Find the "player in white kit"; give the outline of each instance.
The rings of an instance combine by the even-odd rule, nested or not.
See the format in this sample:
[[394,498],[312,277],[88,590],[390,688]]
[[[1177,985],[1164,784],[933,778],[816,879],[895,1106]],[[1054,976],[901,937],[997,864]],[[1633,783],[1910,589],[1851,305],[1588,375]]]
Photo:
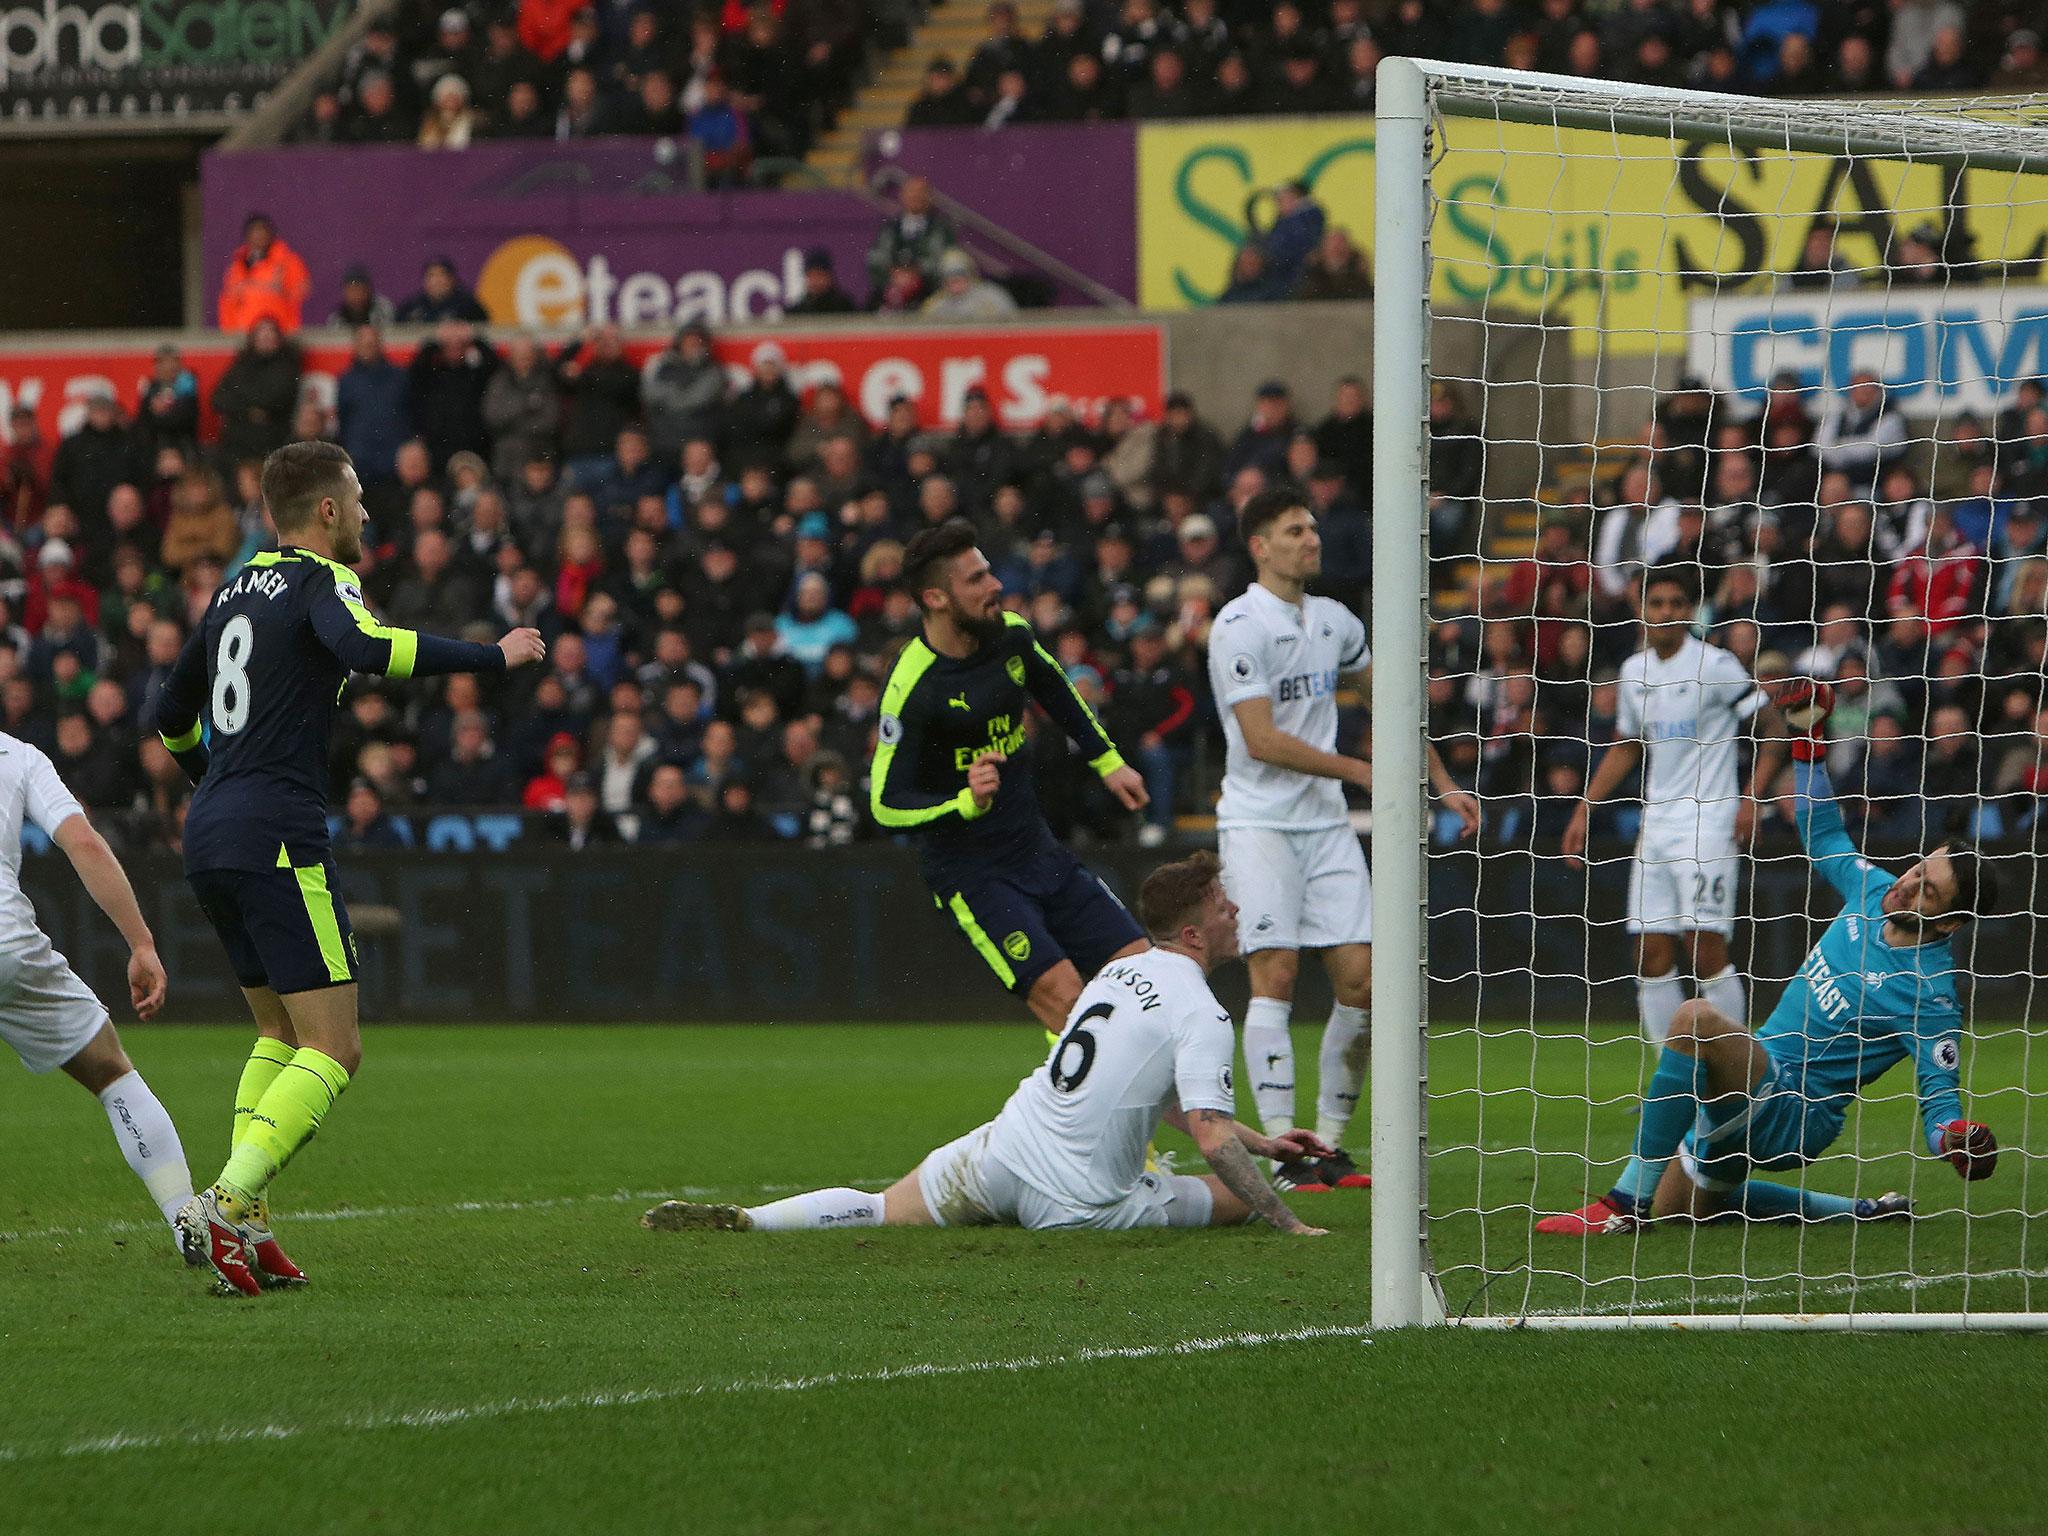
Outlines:
[[[1292,1235],[1322,1235],[1290,1211],[1253,1162],[1255,1156],[1289,1160],[1326,1155],[1331,1149],[1304,1131],[1268,1139],[1234,1120],[1232,1023],[1206,980],[1213,966],[1237,956],[1237,911],[1222,888],[1216,856],[1204,852],[1152,872],[1141,889],[1137,912],[1155,947],[1108,962],[1083,990],[1046,1062],[1023,1080],[996,1118],[929,1154],[917,1169],[880,1194],[844,1188],[819,1190],[756,1207],[669,1201],[648,1210],[641,1223],[653,1229],[804,1230],[888,1225],[951,1226],[1006,1224],[1041,1230],[1240,1225],[1255,1216]],[[1147,1172],[1146,1146],[1162,1119],[1192,1135],[1212,1170],[1206,1177]]]
[[[1296,1078],[1290,1022],[1300,949],[1321,949],[1335,998],[1319,1052],[1317,1136],[1338,1148],[1357,1107],[1368,1058],[1372,923],[1370,881],[1360,839],[1351,825],[1342,785],[1369,785],[1369,763],[1336,751],[1339,679],[1369,668],[1370,656],[1362,620],[1342,603],[1303,591],[1321,569],[1321,542],[1314,518],[1295,490],[1280,488],[1253,496],[1240,515],[1240,526],[1257,573],[1256,582],[1222,609],[1211,631],[1209,667],[1228,747],[1218,823],[1225,883],[1241,911],[1241,939],[1252,981],[1243,1042],[1256,1107],[1269,1136],[1293,1126]],[[1307,1192],[1370,1183],[1349,1154],[1340,1150],[1315,1163],[1282,1165],[1276,1175],[1283,1186]],[[1432,747],[1429,756],[1431,782],[1470,833],[1479,827],[1478,802],[1455,785]]]
[[[1636,939],[1639,1013],[1649,1043],[1661,1047],[1686,996],[1680,968],[1681,946],[1687,949],[1701,997],[1727,1019],[1747,1019],[1745,990],[1727,949],[1738,901],[1739,851],[1753,824],[1755,795],[1774,778],[1786,759],[1785,729],[1760,688],[1732,653],[1701,641],[1690,632],[1700,593],[1693,568],[1675,565],[1652,568],[1642,579],[1640,609],[1647,644],[1621,667],[1617,685],[1617,739],[1601,759],[1562,841],[1563,853],[1577,859],[1586,847],[1590,808],[1614,795],[1647,755],[1642,826],[1631,869],[1627,929]],[[1752,719],[1762,722],[1750,792],[1744,796],[1738,784],[1738,741]]]
[[0,1036],[34,1074],[60,1068],[100,1100],[125,1161],[142,1182],[175,1235],[177,1211],[194,1197],[179,1136],[167,1112],[127,1057],[106,1009],[43,934],[19,880],[24,821],[40,829],[65,853],[88,892],[130,944],[129,998],[138,1017],[146,1021],[159,1010],[166,992],[166,975],[126,874],[42,751],[11,736],[0,734]]

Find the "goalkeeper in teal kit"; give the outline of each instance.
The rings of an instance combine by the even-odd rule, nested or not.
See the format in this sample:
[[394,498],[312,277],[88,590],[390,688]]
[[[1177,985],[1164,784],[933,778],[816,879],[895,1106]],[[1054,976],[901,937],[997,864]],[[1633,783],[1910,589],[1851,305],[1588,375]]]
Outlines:
[[1997,1144],[1989,1128],[1966,1119],[1957,1088],[1962,1016],[1950,939],[1966,922],[1995,903],[1994,877],[1973,847],[1953,838],[1896,877],[1863,858],[1848,836],[1820,760],[1825,744],[1820,732],[1832,697],[1827,685],[1794,680],[1778,696],[1788,718],[1807,732],[1793,744],[1797,826],[1814,868],[1841,894],[1844,904],[1757,1035],[1697,999],[1680,1008],[1643,1102],[1634,1153],[1611,1193],[1583,1208],[1537,1222],[1537,1231],[1581,1236],[1632,1231],[1651,1219],[1680,1216],[1699,1219],[1733,1212],[1757,1220],[1909,1217],[1911,1205],[1895,1193],[1863,1200],[1754,1179],[1751,1172],[1796,1169],[1817,1159],[1841,1133],[1847,1107],[1861,1089],[1911,1057],[1925,1143],[1967,1179],[1987,1178],[1995,1166]]

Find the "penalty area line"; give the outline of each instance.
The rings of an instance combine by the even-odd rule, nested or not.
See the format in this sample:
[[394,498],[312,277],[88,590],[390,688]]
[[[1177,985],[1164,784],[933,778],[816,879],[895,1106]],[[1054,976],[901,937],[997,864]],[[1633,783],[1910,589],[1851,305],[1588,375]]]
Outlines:
[[449,1406],[389,1410],[319,1422],[225,1426],[212,1430],[163,1433],[116,1432],[49,1446],[0,1446],[0,1464],[89,1457],[162,1449],[206,1449],[295,1440],[312,1435],[373,1433],[388,1430],[428,1430],[510,1418],[766,1393],[800,1393],[836,1387],[857,1387],[957,1377],[1021,1374],[1115,1361],[1140,1361],[1194,1356],[1331,1340],[1371,1340],[1367,1325],[1320,1325],[1280,1331],[1201,1336],[1148,1345],[1090,1347],[1063,1353],[953,1362],[933,1362],[785,1377],[742,1378],[723,1382],[588,1391],[547,1397],[518,1397]]

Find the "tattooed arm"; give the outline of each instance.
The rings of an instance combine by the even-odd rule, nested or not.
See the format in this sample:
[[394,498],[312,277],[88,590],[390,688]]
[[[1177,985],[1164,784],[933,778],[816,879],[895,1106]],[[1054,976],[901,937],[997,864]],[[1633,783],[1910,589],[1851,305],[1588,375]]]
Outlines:
[[1207,1161],[1215,1179],[1253,1214],[1282,1232],[1297,1235],[1323,1235],[1323,1229],[1308,1226],[1288,1208],[1253,1161],[1252,1142],[1257,1142],[1260,1155],[1270,1155],[1271,1143],[1250,1133],[1229,1115],[1215,1110],[1193,1109],[1186,1114],[1187,1127]]

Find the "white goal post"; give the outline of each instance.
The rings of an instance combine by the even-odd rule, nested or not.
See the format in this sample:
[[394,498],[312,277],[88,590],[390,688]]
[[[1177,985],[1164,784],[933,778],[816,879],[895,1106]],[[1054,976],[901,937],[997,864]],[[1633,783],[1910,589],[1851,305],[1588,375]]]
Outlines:
[[[1785,286],[1721,251],[1703,258],[1720,283],[1693,282],[1610,322],[1607,293],[1621,210],[1570,200],[1565,162],[1620,163],[1622,139],[1664,141],[1675,190],[1630,212],[1640,229],[1674,211],[1681,143],[1764,169],[1747,180],[1720,176],[1768,248],[1782,252],[1786,233],[1770,228],[1770,157],[1821,156],[1860,167],[1936,167],[1933,220],[1968,175],[1979,196],[2048,198],[2048,119],[2030,102],[1878,105],[1755,99],[1389,57],[1378,67],[1375,240],[1371,842],[1376,962],[1372,984],[1372,1321],[1375,1328],[1456,1322],[1479,1327],[1893,1330],[2048,1330],[2048,1272],[2029,1226],[2048,1212],[2034,1181],[2033,1094],[2048,1091],[2048,1063],[2035,1063],[2029,1020],[2036,897],[2031,852],[2018,856],[2003,901],[2023,914],[2021,954],[1957,942],[1957,968],[2002,978],[1997,1026],[1978,1038],[1971,982],[1960,988],[1971,1031],[1960,1092],[2000,1122],[2001,1163],[1993,1180],[1965,1185],[1916,1137],[1910,1056],[1882,1083],[1884,1120],[1857,1108],[1829,1164],[1783,1176],[1803,1190],[1808,1171],[1868,1195],[1867,1177],[1890,1177],[1932,1213],[1929,1221],[1879,1226],[1858,1221],[1752,1238],[1746,1222],[1543,1242],[1528,1234],[1536,1218],[1602,1192],[1635,1131],[1632,1105],[1651,1069],[1632,1020],[1586,980],[1579,1022],[1539,1022],[1532,987],[1598,960],[1606,977],[1635,974],[1618,918],[1569,954],[1543,928],[1552,916],[1592,920],[1592,895],[1576,914],[1546,908],[1546,869],[1562,868],[1555,838],[1460,851],[1433,837],[1427,773],[1433,597],[1447,551],[1431,551],[1432,330],[1445,356],[1445,326],[1477,326],[1479,366],[1455,382],[1475,394],[1481,537],[1491,503],[1509,495],[1541,515],[1534,483],[1501,490],[1502,476],[1533,480],[1569,450],[1600,474],[1605,443],[1637,438],[1682,373],[1700,372],[1725,302],[1740,307],[1765,359],[1777,333],[1808,335],[1755,310]],[[1482,872],[1490,858],[1524,860],[1526,949],[1509,964],[1477,943],[1457,980],[1480,999],[1432,1021],[1431,932],[1479,914],[1432,905],[1433,863],[1454,854]],[[1510,405],[1485,361],[1491,345],[1532,338],[1555,371],[1535,404]],[[1447,219],[1444,160],[1463,135],[1468,155],[1526,159]],[[1473,272],[1472,246],[1493,257],[1494,230],[1551,217],[1559,227],[1527,242],[1520,290]],[[1888,247],[1811,303],[1891,302]],[[1788,905],[1833,911],[1795,842],[1781,834],[1771,860],[1799,885]],[[1812,925],[1789,964],[1749,976],[1753,1028],[1820,928]],[[1947,442],[1957,408],[1937,402],[1911,436],[1916,449]],[[1628,868],[1612,839],[1588,885],[1625,883]],[[1986,257],[1970,295],[1998,294],[2007,271]],[[1590,274],[1596,297],[1555,303],[1558,284]],[[1662,263],[1630,269],[1637,285],[1678,282]],[[1589,489],[1563,498],[1585,520],[1600,509]],[[1432,248],[1448,226],[1466,241],[1457,254]],[[1508,1017],[1489,1015],[1488,987],[1498,984]],[[1865,355],[1853,336],[1834,358]],[[2030,371],[2048,375],[2048,342]]]

